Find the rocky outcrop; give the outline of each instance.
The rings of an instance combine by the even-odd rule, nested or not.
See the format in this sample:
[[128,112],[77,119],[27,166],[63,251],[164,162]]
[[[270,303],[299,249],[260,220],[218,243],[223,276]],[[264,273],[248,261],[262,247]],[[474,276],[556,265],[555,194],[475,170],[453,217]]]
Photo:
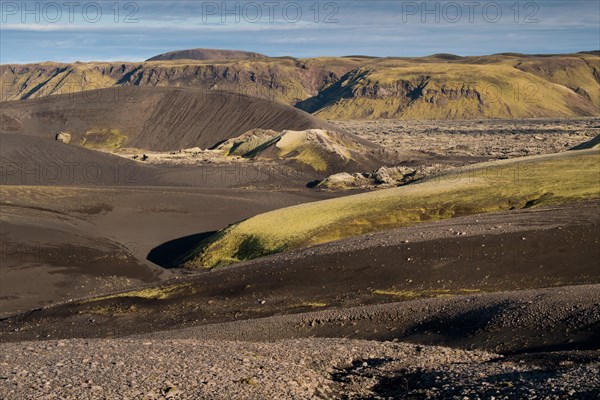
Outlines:
[[373,189],[400,186],[414,182],[421,179],[438,173],[444,171],[450,170],[452,167],[439,164],[424,165],[414,168],[403,166],[388,167],[384,166],[372,172],[358,173],[342,173],[331,175],[318,183],[317,188],[332,191],[358,189],[369,190]]
[[56,135],[56,141],[57,141],[68,144],[71,140],[71,135],[68,133],[64,132],[60,132],[60,133]]

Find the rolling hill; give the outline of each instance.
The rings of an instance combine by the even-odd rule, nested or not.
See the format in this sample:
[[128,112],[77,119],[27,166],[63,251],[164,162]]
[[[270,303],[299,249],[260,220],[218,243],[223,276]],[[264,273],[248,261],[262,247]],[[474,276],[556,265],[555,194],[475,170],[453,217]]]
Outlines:
[[481,164],[464,168],[458,171],[427,179],[411,185],[291,207],[260,215],[231,226],[204,241],[188,257],[188,266],[211,268],[297,248],[329,242],[362,234],[466,215],[599,198],[598,171],[600,167],[600,153],[596,150],[584,150],[541,156],[536,156]]
[[285,105],[234,93],[215,91],[190,90],[178,88],[128,87],[115,87],[107,89],[46,97],[24,101],[5,102],[1,104],[0,121],[0,133],[23,134],[54,139],[62,131],[72,136],[69,143],[94,148],[113,148],[123,146],[160,151],[168,151],[194,147],[209,148],[254,128],[281,130],[289,129],[300,130],[317,128],[335,130],[337,129],[302,111]]
[[515,118],[600,116],[600,56],[596,51],[562,55],[538,55],[506,54],[472,57],[464,57],[442,54],[419,58],[325,57],[309,59],[254,57],[243,52],[244,59],[233,59],[239,55],[217,50],[190,50],[168,53],[145,63],[78,63],[70,64],[50,63],[0,66],[0,77],[3,83],[1,100],[25,99],[119,86],[170,86],[232,91],[292,105],[327,119],[372,119],[376,118],[413,119]]

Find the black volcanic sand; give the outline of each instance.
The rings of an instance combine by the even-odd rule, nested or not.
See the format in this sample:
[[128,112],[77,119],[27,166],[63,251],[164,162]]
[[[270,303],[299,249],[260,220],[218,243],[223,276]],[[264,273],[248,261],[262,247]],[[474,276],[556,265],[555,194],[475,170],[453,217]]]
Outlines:
[[13,213],[3,208],[3,221],[0,225],[0,240],[2,244],[0,251],[1,264],[0,273],[0,316],[19,311],[23,311],[60,300],[100,293],[107,290],[125,289],[134,285],[147,284],[169,278],[170,274],[159,268],[153,267],[134,257],[127,247],[104,237],[94,236],[87,228],[92,228],[91,224],[84,228],[86,222],[64,217],[60,220],[47,212],[28,210],[24,213]]
[[516,354],[549,351],[597,350],[600,346],[600,338],[597,333],[600,326],[600,285],[583,285],[459,296],[422,299],[391,303],[276,316],[157,332],[134,336],[145,339],[195,339],[206,340],[275,341],[285,339],[319,337],[406,342],[431,345],[439,345],[471,349],[485,349],[504,354]]
[[184,252],[185,236],[198,237],[263,212],[300,203],[328,198],[335,195],[308,191],[304,187],[310,176],[284,166],[272,167],[261,165],[150,165],[44,138],[12,134],[0,134],[0,236],[1,278],[0,315],[6,315],[55,302],[133,287],[170,278],[174,274],[154,265],[163,263],[160,254],[152,251],[167,242],[176,243],[169,251]]
[[[72,302],[35,311],[4,320],[1,325],[3,341],[46,338],[121,336],[290,314],[326,309],[339,310],[355,307],[432,297],[432,300],[415,300],[423,304],[434,304],[414,311],[423,318],[431,315],[431,323],[410,334],[388,329],[391,316],[387,312],[377,313],[382,322],[370,324],[371,318],[358,327],[338,321],[320,333],[379,340],[406,337],[428,339],[421,334],[427,328],[433,332],[433,342],[464,344],[465,331],[470,334],[484,328],[507,308],[520,310],[519,292],[515,292],[508,303],[500,298],[493,306],[467,308],[448,325],[436,316],[459,295],[598,283],[598,255],[600,238],[598,202],[589,202],[559,206],[464,217],[350,239],[175,279],[168,285],[174,285],[166,298],[161,300],[132,297],[111,298],[90,302]],[[575,296],[566,302],[565,313],[571,318],[584,310],[594,325],[598,323],[598,302],[593,295],[598,286],[589,286],[583,298]],[[528,347],[561,345],[565,336],[544,328]],[[276,327],[265,326],[258,334],[244,333],[245,338],[261,338],[268,330],[271,339],[294,334],[296,327],[280,334]],[[525,312],[507,326],[516,330],[529,314]],[[507,350],[516,350],[519,346],[505,337],[507,330],[502,330]],[[499,337],[495,336],[488,341],[480,340],[480,346],[494,347]],[[308,328],[297,330],[298,335],[320,334]],[[579,343],[590,345],[590,338],[584,333]],[[522,328],[520,338],[530,334],[530,330]],[[559,301],[553,294],[549,292],[548,299]],[[315,321],[307,326],[319,326],[320,322]],[[571,326],[571,332],[582,330]],[[546,317],[556,322],[549,312]],[[474,321],[484,324],[477,328]]]
[[27,186],[122,187],[155,187],[160,190],[165,187],[243,188],[256,188],[273,190],[284,188],[303,189],[309,181],[322,176],[310,171],[295,169],[289,166],[263,163],[209,163],[198,165],[160,165],[146,164],[110,154],[61,143],[51,139],[11,134],[0,134],[0,185]]
[[321,193],[248,189],[110,187],[102,188],[3,186],[0,189],[1,287],[0,315],[5,315],[54,302],[124,289],[144,283],[157,282],[173,277],[173,273],[158,267],[147,259],[152,249],[172,240],[204,232],[214,232],[232,223],[269,210],[332,196]]
[[252,129],[259,128],[276,130],[303,130],[315,128],[341,130],[302,111],[286,105],[235,93],[167,87],[145,87],[131,86],[89,91],[72,94],[58,95],[23,101],[1,102],[0,133],[28,135],[53,139],[60,132],[69,132],[72,136],[71,143],[79,144],[87,131],[91,129],[104,128],[117,129],[128,138],[125,146],[158,151],[168,151],[194,147],[209,148]]

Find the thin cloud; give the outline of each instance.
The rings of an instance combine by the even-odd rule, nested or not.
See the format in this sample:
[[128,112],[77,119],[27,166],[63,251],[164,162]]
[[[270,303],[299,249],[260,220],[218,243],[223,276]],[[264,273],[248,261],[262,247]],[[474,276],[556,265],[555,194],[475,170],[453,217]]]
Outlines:
[[[442,19],[438,24],[430,18],[422,24],[420,14],[403,20],[401,1],[340,1],[335,17],[340,23],[322,23],[328,13],[322,9],[316,24],[309,8],[314,2],[300,2],[305,11],[298,23],[288,23],[278,13],[274,22],[250,23],[243,20],[235,24],[231,16],[228,23],[221,23],[219,15],[203,18],[201,2],[173,1],[169,2],[141,1],[135,17],[139,23],[123,23],[121,13],[119,23],[115,23],[109,11],[99,23],[84,22],[80,16],[72,23],[20,23],[19,15],[13,15],[6,23],[0,24],[0,63],[52,60],[144,60],[156,54],[177,49],[205,47],[249,50],[271,55],[289,55],[303,57],[324,55],[368,54],[378,56],[415,56],[446,52],[469,55],[512,51],[530,53],[566,53],[600,48],[600,1],[558,1],[546,0],[537,2],[539,9],[535,16],[539,23],[515,22],[507,7],[515,2],[498,2],[508,11],[498,23],[489,23],[479,14],[471,24],[466,15],[457,23],[450,23]],[[107,10],[114,2],[100,2]]]

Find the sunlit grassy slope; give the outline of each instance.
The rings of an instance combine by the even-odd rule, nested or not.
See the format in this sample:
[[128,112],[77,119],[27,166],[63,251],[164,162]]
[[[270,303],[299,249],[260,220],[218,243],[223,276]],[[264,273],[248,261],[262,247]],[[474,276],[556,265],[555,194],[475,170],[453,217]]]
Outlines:
[[119,86],[171,86],[231,91],[282,102],[329,119],[393,118],[398,119],[449,119],[600,116],[600,56],[596,53],[540,56],[503,54],[475,57],[440,55],[417,58],[326,57],[306,59],[288,57],[239,60],[177,60],[136,63],[45,63],[25,65],[0,65],[0,78],[3,84],[0,100],[24,99]]
[[537,59],[525,60],[517,64],[515,68],[538,76],[546,80],[563,86],[569,88],[582,97],[588,99],[595,105],[597,109],[600,109],[600,57],[589,55],[575,58],[571,57],[559,57],[549,64],[542,59]]
[[287,250],[328,242],[361,234],[465,215],[560,203],[600,197],[600,152],[596,150],[580,151],[479,164],[445,175],[431,178],[412,185],[301,205],[265,213],[229,227],[199,246],[188,258],[188,266],[212,268]]
[[340,89],[331,94],[331,100],[323,105],[315,114],[326,119],[364,119],[395,118],[411,120],[416,119],[462,119],[479,118],[567,117],[578,115],[598,115],[596,103],[600,87],[594,77],[582,76],[579,83],[586,86],[588,91],[577,85],[579,93],[570,88],[514,67],[508,63],[472,64],[429,63],[394,66],[389,65],[368,67],[357,71],[343,82]]

